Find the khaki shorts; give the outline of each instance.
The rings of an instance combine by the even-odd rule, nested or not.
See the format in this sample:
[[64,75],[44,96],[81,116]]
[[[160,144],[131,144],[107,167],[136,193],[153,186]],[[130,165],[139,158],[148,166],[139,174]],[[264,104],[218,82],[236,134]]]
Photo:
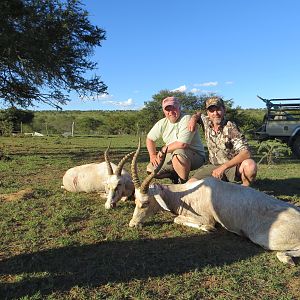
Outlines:
[[[172,159],[174,155],[178,155],[190,161],[191,163],[191,170],[195,170],[199,168],[203,165],[205,161],[205,157],[204,157],[198,153],[189,149],[178,149],[176,150],[175,150],[171,153],[167,153],[165,161],[160,171],[160,173],[171,172],[175,171],[174,170],[172,163]],[[155,169],[154,168],[151,163],[147,167],[151,170]]]
[[[208,164],[203,166],[195,172],[192,178],[195,178],[199,180],[208,177],[212,176],[212,174],[213,170],[219,167],[211,164]],[[222,178],[223,181],[232,182],[237,182],[241,180],[240,174],[238,170],[238,166],[235,166],[226,170],[225,171]]]

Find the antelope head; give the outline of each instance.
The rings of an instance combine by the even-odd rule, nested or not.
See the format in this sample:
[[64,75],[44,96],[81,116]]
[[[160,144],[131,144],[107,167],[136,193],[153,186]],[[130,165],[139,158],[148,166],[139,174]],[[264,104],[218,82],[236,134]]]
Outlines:
[[148,217],[152,215],[160,209],[160,205],[155,201],[149,190],[149,186],[153,178],[157,175],[161,168],[164,162],[167,152],[167,148],[163,155],[162,159],[159,164],[152,172],[152,173],[147,176],[141,184],[137,173],[137,158],[139,154],[140,150],[140,141],[138,147],[134,155],[132,160],[131,167],[132,178],[135,188],[135,202],[136,206],[134,211],[133,216],[129,224],[130,227],[136,227],[141,226],[144,220]]
[[107,200],[105,204],[105,208],[108,209],[116,207],[116,203],[120,200],[125,193],[126,186],[126,182],[127,178],[125,178],[123,174],[122,176],[122,171],[123,167],[127,160],[135,154],[135,151],[129,153],[122,158],[118,164],[114,172],[110,162],[108,154],[110,146],[109,145],[104,154],[105,159],[107,166],[107,175],[108,173],[106,184],[107,196]]

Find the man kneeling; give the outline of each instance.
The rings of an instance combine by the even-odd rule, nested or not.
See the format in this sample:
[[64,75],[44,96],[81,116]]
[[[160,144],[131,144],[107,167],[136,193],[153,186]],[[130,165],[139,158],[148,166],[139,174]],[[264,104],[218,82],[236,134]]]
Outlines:
[[192,116],[189,122],[188,127],[190,131],[194,132],[197,127],[197,122],[202,125],[205,135],[206,142],[209,154],[209,158],[210,164],[203,166],[198,170],[195,173],[190,180],[191,181],[202,179],[206,177],[211,176],[230,182],[241,181],[244,186],[249,186],[255,179],[257,171],[257,166],[253,159],[251,159],[251,152],[247,141],[244,136],[239,130],[234,122],[228,121],[225,118],[225,106],[223,100],[218,97],[211,97],[206,100],[206,105],[207,117],[200,112],[199,112]]
[[[205,158],[205,152],[198,132],[188,130],[188,123],[191,118],[191,115],[186,115],[181,112],[181,108],[179,100],[175,97],[167,97],[162,102],[162,106],[165,117],[157,122],[150,131],[147,136],[146,143],[150,159],[150,162],[147,167],[147,172],[150,173],[155,169],[161,160],[162,152],[168,151],[166,159],[162,168],[156,178],[170,178],[173,183],[183,183],[187,181],[190,171],[199,168],[204,164]],[[165,144],[160,151],[157,152],[156,147],[156,141],[161,138]]]

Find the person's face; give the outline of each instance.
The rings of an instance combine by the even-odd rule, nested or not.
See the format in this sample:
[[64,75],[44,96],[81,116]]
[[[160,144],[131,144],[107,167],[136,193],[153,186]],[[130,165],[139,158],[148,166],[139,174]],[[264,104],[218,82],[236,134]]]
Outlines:
[[222,120],[223,120],[225,114],[225,110],[224,107],[223,107],[212,106],[207,109],[207,114],[209,118],[215,126],[216,125],[220,125]]
[[180,116],[180,108],[175,106],[170,105],[166,107],[163,110],[164,114],[167,119],[172,123],[176,123],[176,122]]

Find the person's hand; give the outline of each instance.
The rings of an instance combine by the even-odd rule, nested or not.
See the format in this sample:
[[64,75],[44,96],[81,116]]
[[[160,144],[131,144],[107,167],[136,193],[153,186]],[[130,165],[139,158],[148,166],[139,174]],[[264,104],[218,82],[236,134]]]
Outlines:
[[188,123],[188,130],[192,132],[196,130],[197,126],[197,119],[195,117],[191,117]]
[[161,160],[163,156],[163,152],[161,151],[160,150],[157,154],[157,158],[160,160]]
[[165,147],[164,145],[158,153],[160,158],[162,157],[164,153],[168,150],[168,148],[165,144]]
[[155,167],[157,167],[161,160],[161,157],[162,155],[160,151],[156,154],[154,154],[150,156],[150,160],[151,164]]
[[222,164],[221,166],[213,170],[212,175],[214,177],[220,179],[222,179],[224,172],[226,169]]

